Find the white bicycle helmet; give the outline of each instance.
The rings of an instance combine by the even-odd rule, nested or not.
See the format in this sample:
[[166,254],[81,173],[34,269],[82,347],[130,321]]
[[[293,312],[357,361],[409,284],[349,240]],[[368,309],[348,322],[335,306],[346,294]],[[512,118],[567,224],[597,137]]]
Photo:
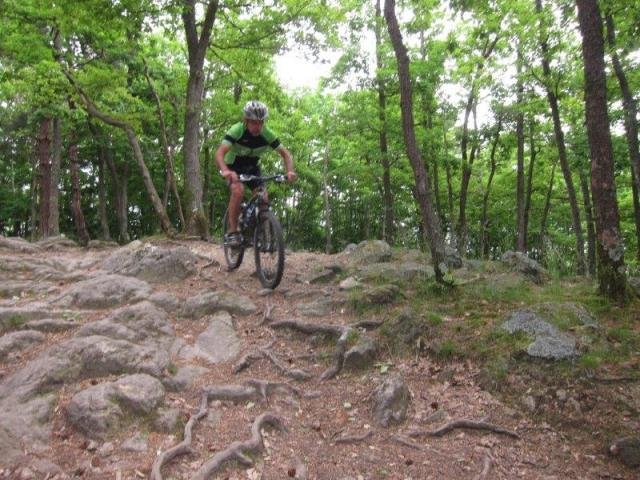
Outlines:
[[257,101],[252,100],[252,101],[247,102],[243,110],[244,116],[246,119],[253,120],[259,120],[263,121],[267,119],[268,115],[268,108],[264,103]]

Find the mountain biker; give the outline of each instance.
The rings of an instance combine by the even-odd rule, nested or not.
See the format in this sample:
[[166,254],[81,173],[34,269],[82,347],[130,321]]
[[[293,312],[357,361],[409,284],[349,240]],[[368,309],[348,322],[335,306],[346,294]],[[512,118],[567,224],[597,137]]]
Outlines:
[[[260,175],[259,159],[262,154],[271,149],[275,150],[282,158],[285,166],[287,180],[292,183],[297,178],[291,154],[280,142],[276,135],[264,124],[268,116],[268,108],[264,103],[252,100],[244,105],[242,122],[235,124],[228,130],[215,154],[215,160],[222,176],[226,179],[230,189],[230,198],[228,208],[228,233],[224,239],[225,245],[232,246],[238,246],[242,240],[238,231],[238,218],[244,193],[244,184],[239,181],[239,174]],[[258,181],[252,181],[247,184],[253,191],[262,184]]]

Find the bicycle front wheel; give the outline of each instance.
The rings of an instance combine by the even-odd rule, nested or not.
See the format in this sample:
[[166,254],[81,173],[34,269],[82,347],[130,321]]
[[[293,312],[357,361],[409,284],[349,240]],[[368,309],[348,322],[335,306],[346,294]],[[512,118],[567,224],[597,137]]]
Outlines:
[[223,243],[224,253],[228,268],[231,270],[237,269],[241,264],[243,259],[244,253],[244,245],[236,246],[230,246],[226,244],[225,239],[228,232],[228,208],[224,215],[223,224]]
[[271,211],[264,211],[259,214],[259,218],[254,233],[254,247],[256,270],[261,283],[263,287],[272,289],[276,288],[281,281],[284,269],[285,255],[285,249],[281,225],[275,216]]

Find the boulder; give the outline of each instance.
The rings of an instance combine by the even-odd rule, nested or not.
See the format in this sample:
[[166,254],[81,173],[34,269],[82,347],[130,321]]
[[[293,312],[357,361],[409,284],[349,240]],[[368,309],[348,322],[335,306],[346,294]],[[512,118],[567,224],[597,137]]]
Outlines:
[[197,257],[187,248],[183,246],[168,248],[145,244],[135,243],[117,250],[102,262],[102,268],[111,273],[134,277],[152,283],[174,282],[184,280],[196,272]]
[[35,344],[41,343],[46,337],[40,332],[32,330],[25,330],[23,331],[19,331],[8,333],[0,337],[0,361],[5,360],[7,356],[13,352],[23,350]]
[[392,252],[391,247],[385,242],[381,240],[367,240],[359,243],[353,250],[348,253],[343,253],[345,260],[350,267],[354,267],[376,263],[386,262],[391,260]]
[[373,399],[374,403],[373,410],[374,418],[379,425],[386,428],[393,424],[398,424],[403,422],[406,418],[407,413],[411,397],[409,390],[404,381],[400,376],[393,376],[386,379],[375,391]]
[[343,364],[343,368],[348,369],[362,369],[370,367],[376,356],[377,352],[377,344],[372,338],[365,335],[360,335],[356,344],[345,353]]
[[54,300],[53,304],[68,307],[75,307],[93,309],[102,309],[114,307],[127,303],[134,303],[148,298],[151,293],[151,287],[147,282],[130,277],[111,274],[105,274],[76,283],[66,290],[58,299]]
[[197,295],[187,299],[181,311],[181,316],[192,318],[199,318],[222,311],[226,311],[232,314],[245,315],[249,315],[256,312],[257,308],[249,298],[225,292],[219,292],[215,291]]
[[501,260],[515,270],[531,280],[535,283],[540,284],[547,280],[548,276],[548,272],[534,260],[530,258],[524,253],[520,252],[507,251],[502,255]]

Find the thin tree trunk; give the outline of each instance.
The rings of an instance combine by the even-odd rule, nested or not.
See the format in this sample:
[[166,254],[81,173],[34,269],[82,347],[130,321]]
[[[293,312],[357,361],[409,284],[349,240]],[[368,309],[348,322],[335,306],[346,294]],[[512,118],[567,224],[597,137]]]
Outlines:
[[488,258],[489,247],[488,234],[488,228],[489,224],[488,217],[488,203],[492,187],[492,183],[497,166],[496,157],[496,152],[499,142],[502,124],[502,120],[499,119],[491,149],[490,158],[490,172],[483,198],[480,231],[480,244],[479,253],[484,258]]
[[535,137],[534,139],[535,131],[535,121],[531,118],[529,124],[530,136],[529,140],[530,142],[530,150],[529,154],[530,158],[528,168],[526,184],[525,205],[523,215],[525,247],[526,252],[528,249],[528,241],[529,221],[531,206],[531,202],[533,190],[533,180],[536,156],[537,152],[535,146]]
[[591,203],[591,196],[589,186],[589,181],[585,171],[581,168],[579,172],[582,192],[584,203],[585,216],[587,229],[587,270],[590,276],[594,276],[596,272],[596,253],[595,249],[596,241],[595,231],[593,217],[593,211]]
[[79,176],[78,147],[75,135],[73,135],[69,146],[69,163],[72,192],[71,209],[78,239],[79,245],[86,246],[89,241],[89,235],[86,226],[86,221],[81,206],[81,192]]
[[516,243],[516,251],[522,252],[526,252],[525,206],[525,200],[524,145],[525,141],[524,134],[524,113],[522,109],[524,98],[524,88],[521,73],[523,60],[520,46],[518,46],[517,53],[517,87],[516,85],[518,111],[516,117],[517,162],[517,166],[516,173],[517,177],[516,186],[516,224],[517,228]]
[[59,216],[59,190],[62,150],[62,141],[61,120],[57,117],[53,119],[53,139],[51,157],[51,180],[50,184],[49,217],[49,228],[51,236],[56,236],[60,235]]
[[551,202],[555,177],[556,164],[553,163],[548,187],[545,198],[545,202],[541,218],[539,248],[540,252],[540,256],[539,260],[542,261],[545,259],[546,251],[546,236],[547,232],[548,218],[551,206]]
[[619,301],[626,300],[626,282],[624,256],[624,247],[619,226],[619,217],[614,174],[613,155],[607,106],[603,32],[602,19],[597,0],[577,0],[579,25],[582,35],[582,50],[584,62],[585,84],[585,110],[588,136],[591,155],[591,186],[594,205],[597,240],[598,274],[599,291],[603,295]]
[[333,252],[332,239],[331,207],[329,191],[329,154],[328,147],[325,147],[325,151],[323,157],[323,195],[324,205],[325,237],[325,253],[329,254]]
[[185,198],[187,214],[185,232],[205,238],[208,236],[208,226],[202,203],[202,179],[200,174],[199,143],[200,118],[201,114],[204,89],[204,61],[218,7],[218,0],[212,0],[207,3],[205,17],[202,23],[200,36],[198,36],[196,17],[196,0],[184,0],[183,4],[182,15],[188,50],[189,74],[187,83],[184,140],[183,144],[185,187]]
[[37,239],[38,231],[38,202],[40,181],[39,179],[40,175],[38,167],[38,156],[32,155],[31,167],[32,171],[31,192],[31,205],[29,223],[29,235],[32,242]]
[[[576,193],[569,164],[567,157],[564,135],[561,124],[558,101],[556,94],[550,83],[552,81],[549,56],[549,49],[542,25],[540,28],[540,46],[542,53],[542,60],[543,72],[545,80],[545,88],[552,115],[556,145],[558,152],[560,164],[566,186],[572,217],[572,226],[576,240],[576,251],[577,275],[584,275],[585,271],[584,246],[584,242]],[[542,0],[535,0],[537,13],[542,16]]]
[[625,115],[625,130],[632,173],[634,202],[634,216],[636,227],[636,241],[637,245],[636,256],[640,261],[640,202],[638,198],[638,193],[640,190],[640,148],[638,138],[638,134],[637,105],[632,92],[617,51],[616,44],[615,24],[611,13],[609,12],[605,15],[607,36],[613,66],[623,97],[623,107]]
[[[148,68],[145,61],[145,76],[150,89],[155,100],[160,126],[160,137],[166,164],[166,182],[168,187],[173,193],[176,203],[176,208],[180,220],[180,224],[184,227],[185,221],[181,201],[177,188],[175,177],[172,149],[169,145],[166,126],[164,116],[160,99],[148,74]],[[163,200],[163,205],[166,211],[168,201],[168,197],[165,193]],[[167,186],[164,190],[167,191]]]
[[98,193],[98,207],[101,232],[101,239],[107,241],[111,241],[111,237],[108,220],[107,212],[106,177],[106,156],[104,144],[101,142],[98,149],[98,172],[99,176]]
[[454,246],[458,243],[455,238],[455,232],[453,227],[454,211],[454,202],[453,185],[451,167],[449,160],[448,152],[447,131],[444,116],[443,119],[443,147],[445,154],[445,170],[447,186],[447,196],[448,218],[448,231],[451,237],[450,245]]
[[137,163],[145,186],[156,215],[160,222],[162,229],[168,237],[173,237],[175,233],[153,183],[149,171],[147,167],[136,135],[132,127],[127,123],[121,120],[109,116],[98,110],[94,103],[83,91],[69,72],[64,71],[64,73],[75,88],[84,105],[85,110],[92,116],[112,126],[119,128],[125,132]]
[[50,149],[51,143],[51,127],[52,121],[50,117],[46,117],[41,120],[38,139],[39,179],[39,237],[44,239],[50,237],[50,228],[49,224],[50,216],[50,201],[51,179],[51,153]]
[[414,128],[412,96],[412,88],[409,70],[409,59],[402,38],[395,12],[395,0],[385,0],[384,13],[397,61],[398,73],[400,84],[400,96],[402,123],[406,149],[415,177],[416,192],[421,213],[424,232],[430,245],[432,260],[437,282],[444,282],[444,273],[440,267],[444,259],[444,244],[441,237],[440,220],[433,207],[433,200],[429,178],[416,143]]
[[388,150],[387,131],[386,108],[386,98],[385,85],[382,78],[381,71],[383,67],[382,54],[382,38],[381,29],[382,17],[381,13],[380,0],[376,0],[375,10],[376,14],[375,34],[376,44],[376,69],[377,67],[376,79],[378,95],[379,141],[381,163],[383,170],[382,194],[384,218],[384,239],[389,245],[393,245],[395,233],[394,228],[394,202],[393,193],[391,185],[390,164]]

